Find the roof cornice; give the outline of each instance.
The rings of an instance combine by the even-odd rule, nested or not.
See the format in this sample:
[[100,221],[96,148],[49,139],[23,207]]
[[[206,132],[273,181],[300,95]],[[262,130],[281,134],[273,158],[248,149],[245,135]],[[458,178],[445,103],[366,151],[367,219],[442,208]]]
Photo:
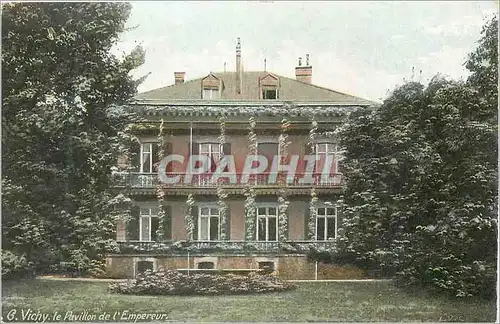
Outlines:
[[352,102],[343,102],[321,101],[284,101],[274,100],[270,101],[268,100],[254,101],[244,100],[246,101],[234,100],[197,100],[171,99],[170,100],[156,99],[152,99],[142,100],[136,99],[129,102],[130,105],[163,106],[204,106],[208,107],[227,106],[246,106],[251,107],[256,106],[275,107],[294,106],[298,107],[319,106],[354,107],[352,106],[361,107],[365,107],[372,106],[372,103]]

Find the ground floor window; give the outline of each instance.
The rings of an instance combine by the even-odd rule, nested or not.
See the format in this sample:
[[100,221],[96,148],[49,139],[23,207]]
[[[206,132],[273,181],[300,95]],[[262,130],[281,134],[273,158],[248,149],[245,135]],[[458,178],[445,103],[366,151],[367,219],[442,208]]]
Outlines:
[[321,241],[335,239],[337,235],[337,207],[334,206],[330,207],[323,207],[317,208],[316,234],[316,240]]
[[155,241],[157,238],[157,232],[159,224],[158,215],[159,207],[141,207],[140,210],[140,241]]
[[219,240],[220,234],[220,216],[219,211],[217,207],[203,206],[199,207],[198,239],[202,241],[212,241]]
[[257,208],[257,241],[277,241],[278,223],[277,206],[262,206]]

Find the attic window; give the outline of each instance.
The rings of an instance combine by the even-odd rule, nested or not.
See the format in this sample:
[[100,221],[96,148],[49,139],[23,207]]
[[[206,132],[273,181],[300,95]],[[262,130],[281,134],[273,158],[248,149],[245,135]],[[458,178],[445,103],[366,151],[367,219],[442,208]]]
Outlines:
[[217,88],[204,88],[203,91],[202,95],[202,99],[211,100],[215,99],[219,99],[219,89]]
[[223,84],[220,78],[211,73],[209,75],[202,79],[201,86],[202,94],[201,92],[202,99],[207,100],[213,100],[220,99],[220,95],[222,90],[223,90]]
[[278,91],[279,87],[279,78],[276,76],[269,73],[260,78],[259,81],[260,88],[261,92],[261,96],[262,100],[274,100],[278,99],[279,95]]
[[263,89],[262,92],[262,97],[264,100],[268,100],[277,99],[278,95],[277,93],[277,89],[276,88],[272,89],[273,88],[269,88],[267,89]]

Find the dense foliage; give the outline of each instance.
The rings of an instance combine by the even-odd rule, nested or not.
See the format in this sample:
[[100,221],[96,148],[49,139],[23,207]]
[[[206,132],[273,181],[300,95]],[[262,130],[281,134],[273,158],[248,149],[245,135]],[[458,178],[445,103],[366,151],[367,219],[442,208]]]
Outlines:
[[139,47],[120,60],[110,53],[130,13],[131,5],[124,3],[11,3],[2,5],[2,125],[2,251],[19,259],[16,264],[25,264],[37,271],[75,271],[84,272],[97,265],[93,260],[99,260],[112,240],[116,214],[108,203],[111,197],[108,190],[110,169],[115,163],[119,151],[123,149],[121,131],[132,117],[120,106],[136,92],[137,83],[128,73],[143,62],[143,52]]
[[341,242],[341,257],[344,262],[354,263],[365,268],[381,268],[385,273],[394,274],[400,283],[421,285],[458,296],[477,295],[491,297],[495,295],[497,195],[497,42],[497,20],[495,17],[484,29],[477,50],[471,54],[466,65],[471,74],[467,82],[450,81],[438,76],[433,79],[427,87],[417,83],[407,83],[397,89],[373,112],[354,112],[342,132],[342,140],[347,149],[344,167],[347,182],[345,220]]
[[221,274],[214,273],[208,274],[184,274],[180,272],[171,270],[163,270],[155,271],[148,270],[138,275],[136,279],[130,279],[124,282],[112,283],[109,287],[110,291],[116,293],[138,295],[206,295],[239,294],[275,292],[291,290],[296,287],[292,283],[284,281],[275,276],[259,274],[254,272],[247,275]]

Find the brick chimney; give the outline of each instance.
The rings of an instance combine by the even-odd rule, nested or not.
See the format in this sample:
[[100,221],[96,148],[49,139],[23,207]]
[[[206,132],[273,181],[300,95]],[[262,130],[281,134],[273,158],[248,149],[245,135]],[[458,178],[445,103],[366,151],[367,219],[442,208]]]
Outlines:
[[237,94],[241,94],[242,84],[242,72],[241,53],[241,44],[239,36],[237,39],[236,52],[236,90]]
[[184,83],[185,73],[186,72],[174,72],[175,84],[179,84]]
[[309,63],[309,54],[306,54],[306,65],[302,67],[302,59],[300,56],[299,59],[298,66],[295,68],[296,80],[302,82],[310,84],[312,83],[312,67]]

